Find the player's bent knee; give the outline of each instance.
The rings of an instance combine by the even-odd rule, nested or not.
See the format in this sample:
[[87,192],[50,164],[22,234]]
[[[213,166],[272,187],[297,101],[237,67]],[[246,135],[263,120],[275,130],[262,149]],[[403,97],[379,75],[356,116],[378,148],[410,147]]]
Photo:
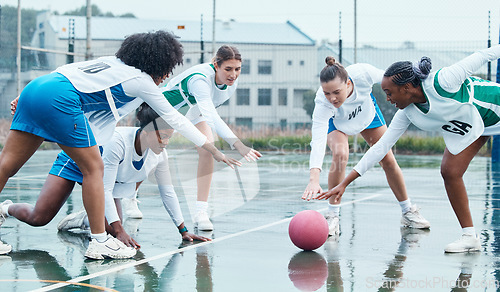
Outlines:
[[52,219],[53,218],[48,218],[45,216],[35,215],[30,217],[30,221],[26,223],[30,223],[28,224],[35,227],[41,227],[47,225]]
[[449,167],[441,167],[441,171],[440,172],[443,179],[443,180],[447,181],[451,181],[455,180],[460,179],[463,177],[464,172],[455,168]]

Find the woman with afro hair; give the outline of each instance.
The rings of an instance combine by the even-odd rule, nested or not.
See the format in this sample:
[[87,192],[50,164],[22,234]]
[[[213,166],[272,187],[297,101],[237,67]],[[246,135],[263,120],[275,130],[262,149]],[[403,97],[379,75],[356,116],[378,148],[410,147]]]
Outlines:
[[[57,143],[64,152],[76,163],[82,174],[82,195],[83,203],[88,216],[92,239],[84,256],[92,259],[113,258],[129,258],[135,255],[135,249],[127,246],[105,232],[103,172],[103,163],[98,145],[103,145],[112,137],[117,122],[145,102],[149,105],[172,127],[195,144],[211,153],[217,161],[222,161],[229,165],[241,165],[238,161],[225,156],[219,151],[183,116],[176,111],[164,98],[158,86],[171,72],[175,66],[181,64],[183,53],[182,46],[173,34],[163,31],[147,33],[138,33],[130,36],[125,39],[115,56],[103,57],[94,60],[64,65],[49,74],[35,79],[26,86],[19,97],[12,104],[12,109],[15,113],[3,150],[0,155],[0,192],[9,178],[14,175],[34,153],[44,140]],[[0,206],[0,218],[1,224],[8,215],[8,207],[12,202],[6,199]]]

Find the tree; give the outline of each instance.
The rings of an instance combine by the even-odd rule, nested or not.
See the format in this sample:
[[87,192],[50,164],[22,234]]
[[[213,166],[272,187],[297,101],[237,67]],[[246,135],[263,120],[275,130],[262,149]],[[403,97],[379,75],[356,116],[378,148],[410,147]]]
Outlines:
[[[0,47],[0,68],[4,70],[12,70],[15,68],[17,45],[17,7],[11,6],[2,6],[0,18],[1,16]],[[36,27],[36,16],[39,11],[32,9],[21,9],[21,45],[29,45]]]
[[307,90],[303,95],[303,108],[306,112],[308,115],[312,117],[312,115],[314,108],[315,105],[314,100],[316,95],[316,91],[312,90]]
[[[92,3],[91,8],[91,12],[92,16],[114,17],[116,16],[111,12],[103,12],[99,7]],[[77,8],[77,9],[65,12],[63,15],[84,16],[86,16],[87,12],[87,6],[83,6],[79,8]],[[135,18],[135,15],[132,13],[127,13],[116,17],[124,17]]]
[[[1,8],[0,47],[0,70],[15,70],[16,65],[17,37],[17,7],[14,6],[2,5]],[[40,11],[32,9],[21,9],[21,16],[22,20],[21,25],[21,44],[29,46],[36,28],[36,16]],[[111,12],[103,13],[96,5],[92,5],[92,16],[103,16],[114,17]],[[86,16],[86,6],[83,6],[75,10],[64,13],[64,15],[75,15]],[[30,57],[30,52],[22,50],[22,64],[29,64],[23,60]],[[118,17],[128,17],[135,18],[135,16],[131,13],[127,13]],[[59,13],[55,12],[53,13],[57,15]]]
[[376,98],[377,104],[379,107],[387,124],[389,124],[397,110],[397,108],[389,102],[387,101],[385,92],[381,88],[380,84],[374,84],[372,88],[372,93],[375,98]]

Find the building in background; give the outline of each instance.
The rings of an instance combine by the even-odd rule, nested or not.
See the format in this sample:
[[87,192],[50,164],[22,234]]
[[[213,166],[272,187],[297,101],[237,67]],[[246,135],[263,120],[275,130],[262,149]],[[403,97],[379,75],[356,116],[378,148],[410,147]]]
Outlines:
[[[282,23],[242,23],[230,20],[216,22],[215,37],[215,51],[222,44],[234,45],[240,50],[243,60],[242,69],[236,94],[225,104],[218,109],[221,116],[230,124],[256,129],[262,126],[279,127],[302,127],[310,123],[310,119],[303,107],[303,93],[308,90],[315,89],[318,85],[317,49],[315,41],[290,22]],[[176,68],[173,75],[201,62],[210,62],[212,57],[212,22],[207,22],[168,20],[150,20],[133,18],[103,17],[93,17],[91,24],[91,49],[93,58],[115,54],[125,37],[134,33],[161,30],[171,31],[178,36],[184,47],[184,64]],[[86,18],[81,16],[54,15],[47,11],[39,14],[37,18],[37,27],[32,40],[32,47],[42,48],[52,51],[68,51],[68,46],[71,41],[75,54],[74,62],[85,60],[86,40]],[[47,52],[33,51],[33,70],[24,73],[23,84],[66,63],[67,55]],[[204,48],[203,60],[201,60],[202,52],[202,41]]]
[[[316,91],[319,86],[319,73],[325,65],[325,56],[332,55],[347,66],[355,62],[369,63],[383,70],[395,61],[404,60],[418,61],[422,56],[428,56],[432,59],[434,68],[440,68],[452,64],[475,51],[486,47],[486,42],[473,41],[418,43],[409,42],[393,43],[358,44],[355,58],[353,45],[344,41],[341,61],[338,44],[326,42],[317,43],[290,22],[282,23],[242,23],[232,20],[216,22],[215,37],[215,49],[224,44],[236,45],[242,54],[243,60],[242,72],[236,94],[225,104],[218,109],[221,116],[233,126],[242,126],[257,130],[263,127],[295,130],[309,127],[311,119],[304,109],[304,93],[310,90]],[[175,69],[173,76],[187,68],[203,62],[210,62],[212,55],[212,21],[152,20],[146,19],[111,17],[91,17],[91,46],[92,58],[114,54],[125,37],[133,33],[160,30],[171,31],[178,36],[185,49],[184,64]],[[38,14],[31,47],[46,49],[46,52],[32,50],[24,60],[30,60],[30,64],[23,64],[23,68],[31,68],[22,72],[22,86],[37,77],[48,73],[71,60],[76,62],[85,60],[87,29],[85,16],[52,15],[49,10]],[[10,118],[10,101],[16,96],[15,73],[2,72],[0,78],[0,118]],[[389,122],[395,110],[389,103],[386,107],[384,93],[380,89],[377,98],[385,117]],[[67,55],[53,51],[66,52],[71,49],[77,55],[68,60]],[[477,74],[486,79],[487,68],[485,65]],[[496,62],[492,62],[492,68],[496,68]],[[491,78],[495,80],[495,69]]]

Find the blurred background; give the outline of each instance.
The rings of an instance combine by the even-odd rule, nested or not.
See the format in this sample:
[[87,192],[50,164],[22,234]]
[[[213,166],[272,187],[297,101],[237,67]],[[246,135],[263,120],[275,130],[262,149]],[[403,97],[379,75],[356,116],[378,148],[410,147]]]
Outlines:
[[[114,54],[125,37],[133,33],[160,30],[171,31],[179,37],[185,51],[184,64],[175,69],[173,76],[196,64],[210,62],[215,50],[224,43],[238,46],[244,60],[236,94],[218,109],[221,116],[244,138],[250,139],[259,137],[296,136],[304,137],[302,148],[307,149],[315,93],[319,86],[319,73],[324,66],[325,56],[333,56],[345,66],[355,63],[369,63],[384,70],[394,62],[402,60],[418,61],[422,56],[431,57],[434,70],[452,64],[477,50],[499,43],[500,1],[479,0],[472,4],[463,0],[454,1],[452,6],[428,0],[413,2],[389,0],[376,3],[366,0],[334,1],[238,1],[210,0],[179,1],[81,0],[75,1],[49,0],[1,0],[0,10],[0,144],[10,124],[10,103],[28,82],[65,64]],[[374,93],[388,123],[397,109],[387,101],[379,85],[374,85]],[[498,62],[492,62],[475,73],[484,79],[497,80]],[[425,133],[409,131],[409,135],[423,135]],[[132,119],[126,119],[122,124],[130,124]]]

